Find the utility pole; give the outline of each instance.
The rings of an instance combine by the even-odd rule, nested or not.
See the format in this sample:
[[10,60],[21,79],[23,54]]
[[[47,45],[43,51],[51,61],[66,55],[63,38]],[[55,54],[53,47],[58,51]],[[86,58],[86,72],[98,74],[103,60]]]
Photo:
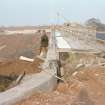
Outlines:
[[57,25],[59,25],[60,21],[60,14],[61,13],[57,12]]

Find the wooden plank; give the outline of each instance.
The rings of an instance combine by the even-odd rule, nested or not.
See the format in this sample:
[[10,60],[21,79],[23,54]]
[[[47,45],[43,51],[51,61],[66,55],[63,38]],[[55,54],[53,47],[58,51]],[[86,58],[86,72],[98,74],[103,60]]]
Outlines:
[[2,45],[1,47],[0,45],[0,50],[4,49],[6,46],[7,45]]
[[34,62],[34,59],[32,59],[22,56],[21,55],[19,59],[22,60],[32,62]]

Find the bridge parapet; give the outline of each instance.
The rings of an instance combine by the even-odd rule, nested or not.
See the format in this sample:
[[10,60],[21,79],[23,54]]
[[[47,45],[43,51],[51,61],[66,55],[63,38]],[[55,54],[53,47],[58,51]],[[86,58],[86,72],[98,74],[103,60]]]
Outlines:
[[[81,26],[81,25],[80,26],[58,26],[58,27],[56,27],[57,30],[60,30],[63,31],[64,33],[69,33],[69,34],[63,34],[69,37],[69,36],[75,36],[77,39],[81,39],[82,40],[83,39],[83,40],[89,40],[92,39],[92,40],[96,40],[96,29],[95,28],[87,27],[86,26]],[[68,36],[68,35],[70,35]]]

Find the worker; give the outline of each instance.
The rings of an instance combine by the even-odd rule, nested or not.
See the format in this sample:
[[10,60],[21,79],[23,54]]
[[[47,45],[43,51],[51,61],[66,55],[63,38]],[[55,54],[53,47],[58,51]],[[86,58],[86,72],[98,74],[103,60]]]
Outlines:
[[[44,57],[46,56],[46,53],[47,53],[47,48],[48,48],[49,40],[46,31],[44,29],[42,33],[42,36],[41,36],[41,46],[40,46],[40,53],[42,55],[44,54]],[[44,53],[42,54],[42,53]]]

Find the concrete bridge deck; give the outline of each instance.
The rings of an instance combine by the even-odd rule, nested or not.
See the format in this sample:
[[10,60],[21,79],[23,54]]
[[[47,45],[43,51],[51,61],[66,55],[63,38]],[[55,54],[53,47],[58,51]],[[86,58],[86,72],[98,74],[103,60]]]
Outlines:
[[105,51],[105,44],[103,43],[99,43],[95,38],[93,39],[87,37],[87,39],[82,38],[82,39],[78,36],[73,35],[70,33],[63,30],[56,30],[55,35],[56,42],[57,46],[57,52],[76,52],[80,53],[78,52],[87,53],[99,53],[103,51]]

